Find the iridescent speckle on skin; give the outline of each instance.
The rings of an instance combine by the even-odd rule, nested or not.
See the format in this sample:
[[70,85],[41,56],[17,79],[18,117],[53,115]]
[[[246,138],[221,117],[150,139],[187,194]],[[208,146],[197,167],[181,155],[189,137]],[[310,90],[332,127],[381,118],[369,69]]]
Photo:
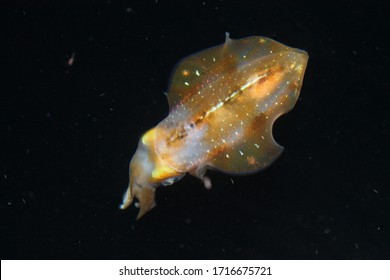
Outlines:
[[204,173],[211,168],[230,174],[244,174],[253,173],[268,167],[281,153],[283,148],[274,141],[272,134],[272,125],[279,116],[291,110],[298,99],[308,58],[306,51],[288,47],[271,39],[260,37],[250,37],[238,40],[231,40],[227,34],[225,43],[192,55],[181,61],[175,69],[167,96],[170,107],[170,114],[154,128],[145,133],[141,138],[138,148],[130,164],[130,181],[121,206],[122,210],[127,207],[137,198],[140,206],[139,218],[155,206],[154,195],[156,188],[161,185],[170,185],[188,173],[202,180],[206,188],[211,188],[211,181]]

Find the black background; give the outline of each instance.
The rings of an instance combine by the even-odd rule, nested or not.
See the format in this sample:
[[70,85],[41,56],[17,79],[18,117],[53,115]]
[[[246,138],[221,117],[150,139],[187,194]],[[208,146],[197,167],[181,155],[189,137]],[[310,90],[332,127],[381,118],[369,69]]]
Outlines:
[[[377,259],[390,258],[389,121],[390,60],[388,51],[389,19],[384,2],[367,1],[364,5],[357,1],[320,2],[274,1],[223,1],[91,1],[73,5],[66,1],[49,4],[42,0],[15,6],[2,4],[2,72],[0,112],[3,144],[1,150],[1,222],[0,255],[2,259],[232,259]],[[310,57],[300,98],[295,108],[274,124],[274,137],[285,149],[283,155],[266,171],[251,176],[233,177],[215,172],[209,172],[214,187],[208,192],[199,180],[188,176],[172,186],[157,189],[157,208],[135,223],[136,207],[121,212],[118,207],[128,179],[128,163],[143,132],[154,126],[168,114],[168,105],[164,94],[172,69],[179,60],[195,52],[224,42],[226,30],[233,39],[256,35],[269,37],[288,45],[306,50]],[[75,57],[73,66],[66,64],[73,52]]]

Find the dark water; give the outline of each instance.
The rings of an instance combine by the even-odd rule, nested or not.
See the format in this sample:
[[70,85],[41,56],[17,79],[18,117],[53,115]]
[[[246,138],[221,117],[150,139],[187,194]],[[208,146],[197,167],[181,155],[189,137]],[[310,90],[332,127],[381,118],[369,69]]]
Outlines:
[[[232,4],[228,1],[197,1],[176,5],[154,1],[101,1],[92,1],[88,4],[44,4],[2,5],[1,17],[8,22],[2,26],[2,84],[0,104],[2,140],[0,173],[1,187],[1,258],[26,259],[194,259],[381,259],[390,257],[389,112],[390,91],[388,41],[389,19],[381,2],[361,5],[359,1],[307,4],[290,1],[257,1]],[[168,105],[164,95],[172,68],[181,58],[200,50],[222,43],[227,30],[235,39],[259,34],[307,51],[310,57],[300,98],[294,110],[277,121],[274,127],[274,138],[286,148],[283,154],[267,171],[251,176],[233,177],[211,171],[213,188],[208,192],[197,179],[187,176],[175,185],[157,190],[157,207],[138,222],[134,222],[137,211],[134,207],[124,212],[117,209],[128,180],[128,163],[143,132],[154,126],[168,114]],[[73,65],[68,65],[73,54]]]

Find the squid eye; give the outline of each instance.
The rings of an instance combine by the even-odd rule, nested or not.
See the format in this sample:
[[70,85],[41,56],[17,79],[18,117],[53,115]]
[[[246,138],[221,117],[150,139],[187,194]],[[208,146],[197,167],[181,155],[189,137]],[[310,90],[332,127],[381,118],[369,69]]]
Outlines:
[[163,182],[162,183],[163,186],[167,186],[171,185],[176,182],[180,180],[184,175],[184,174],[176,177],[173,177],[168,179]]
[[163,182],[162,183],[163,186],[167,186],[171,185],[175,182],[175,178],[170,178],[168,179]]

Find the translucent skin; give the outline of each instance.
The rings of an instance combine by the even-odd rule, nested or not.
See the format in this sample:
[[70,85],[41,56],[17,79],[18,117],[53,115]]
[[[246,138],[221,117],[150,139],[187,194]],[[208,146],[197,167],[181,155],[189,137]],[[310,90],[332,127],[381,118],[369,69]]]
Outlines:
[[154,189],[161,184],[168,185],[188,172],[204,181],[205,187],[211,187],[211,181],[204,176],[207,169],[212,168],[231,174],[243,174],[256,172],[269,166],[281,153],[283,148],[274,141],[272,134],[272,125],[279,116],[291,110],[298,99],[308,58],[307,52],[288,47],[273,40],[262,37],[251,37],[233,41],[227,37],[225,44],[202,51],[186,58],[178,64],[172,79],[168,95],[170,110],[169,116],[142,137],[137,151],[130,165],[130,183],[121,208],[129,206],[135,196],[140,200],[141,216],[154,206]]

